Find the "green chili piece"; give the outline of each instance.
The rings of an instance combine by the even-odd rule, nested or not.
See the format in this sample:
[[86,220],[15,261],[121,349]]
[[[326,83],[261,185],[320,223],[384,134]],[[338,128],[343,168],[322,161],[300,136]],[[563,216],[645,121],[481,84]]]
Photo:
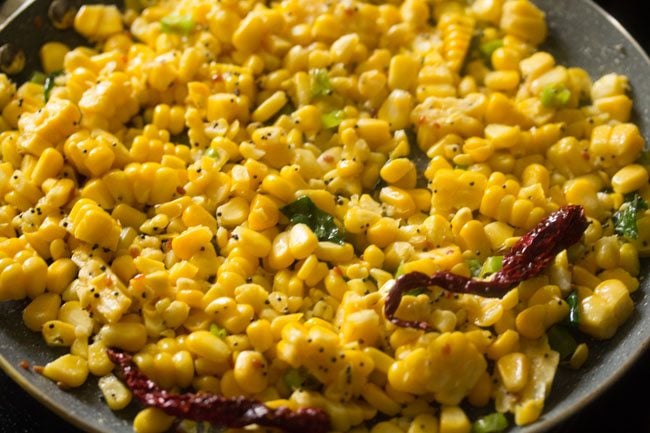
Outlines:
[[541,91],[540,98],[543,106],[547,108],[564,108],[568,103],[570,99],[571,95],[571,91],[562,85],[548,85]]
[[570,307],[569,314],[567,318],[569,325],[576,327],[578,326],[580,321],[579,312],[579,300],[578,296],[577,291],[573,291],[572,293],[567,296],[566,301]]
[[227,331],[224,329],[213,323],[212,322],[209,329],[212,334],[222,339],[224,339],[227,335]]
[[335,110],[328,113],[321,115],[321,121],[324,128],[327,129],[338,127],[344,118],[344,114],[342,110]]
[[58,76],[62,74],[62,71],[58,71],[50,74],[45,78],[44,85],[44,98],[46,102],[49,100],[52,91],[55,85],[55,81]]
[[491,275],[501,270],[503,266],[503,256],[490,256],[484,262],[480,271],[480,276],[482,277]]
[[317,97],[329,95],[332,93],[332,86],[328,74],[327,70],[323,69],[315,69],[310,71],[311,79],[311,93],[313,97]]
[[481,262],[477,259],[475,258],[471,258],[473,259],[468,259],[466,262],[468,266],[470,273],[471,276],[475,278],[479,276],[481,271],[482,266]]
[[504,431],[508,426],[508,421],[504,414],[497,412],[491,414],[483,416],[475,421],[472,426],[472,433],[498,433]]
[[47,76],[43,73],[39,71],[35,71],[32,75],[29,81],[33,83],[44,85],[47,78]]
[[479,46],[479,50],[482,56],[488,60],[489,60],[494,52],[499,48],[503,47],[504,45],[503,39],[494,39],[496,40],[491,40],[483,43]]
[[191,15],[169,15],[161,18],[161,28],[162,32],[167,33],[173,33],[183,35],[187,35],[191,33],[194,29],[195,23]]

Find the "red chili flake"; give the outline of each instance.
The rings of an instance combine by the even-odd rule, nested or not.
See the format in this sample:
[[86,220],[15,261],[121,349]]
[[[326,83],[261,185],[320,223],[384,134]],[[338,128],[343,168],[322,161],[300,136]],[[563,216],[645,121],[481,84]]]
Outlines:
[[43,26],[43,17],[39,15],[38,15],[34,18],[33,23],[34,27],[36,30],[40,30]]
[[186,190],[181,186],[179,186],[176,188],[176,192],[182,195],[186,194]]
[[25,370],[29,370],[30,366],[29,362],[27,360],[23,360],[19,362],[19,366]]
[[285,407],[273,409],[256,400],[241,396],[230,398],[208,393],[173,393],[161,388],[140,371],[132,360],[132,356],[121,351],[108,348],[107,353],[112,362],[116,364],[123,379],[136,397],[145,405],[159,408],[167,414],[175,417],[202,422],[208,422],[230,428],[239,428],[254,424],[265,427],[279,428],[288,433],[325,433],[329,431],[330,423],[328,415],[320,408],[303,408],[293,411]]
[[219,82],[224,80],[222,74],[218,73],[214,73],[216,74],[212,74],[211,79],[211,80],[215,82]]
[[410,290],[423,287],[438,286],[450,292],[475,294],[486,297],[499,297],[504,295],[507,291],[521,282],[540,274],[558,253],[579,241],[588,225],[582,205],[568,205],[551,214],[534,228],[520,238],[503,260],[503,267],[489,280],[478,280],[444,271],[436,273],[430,277],[424,273],[414,272],[401,275],[386,296],[384,308],[385,317],[396,325],[430,331],[430,326],[427,322],[401,320],[395,316],[403,295]]

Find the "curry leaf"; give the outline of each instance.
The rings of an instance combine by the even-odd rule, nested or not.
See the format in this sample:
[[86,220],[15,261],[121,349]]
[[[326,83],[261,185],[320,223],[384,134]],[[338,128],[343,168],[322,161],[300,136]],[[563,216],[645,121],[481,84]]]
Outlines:
[[612,216],[615,233],[629,240],[637,239],[638,235],[637,214],[642,211],[648,209],[648,204],[639,194],[635,193],[632,197],[625,201],[618,211]]
[[282,213],[289,218],[292,224],[296,224],[303,223],[310,227],[316,236],[321,241],[328,241],[340,244],[344,244],[344,230],[338,226],[333,216],[330,215],[317,207],[308,196],[303,196],[295,201],[281,208]]
[[574,353],[577,347],[577,342],[567,329],[559,325],[555,325],[548,329],[547,334],[550,347],[559,353],[561,359],[567,359]]

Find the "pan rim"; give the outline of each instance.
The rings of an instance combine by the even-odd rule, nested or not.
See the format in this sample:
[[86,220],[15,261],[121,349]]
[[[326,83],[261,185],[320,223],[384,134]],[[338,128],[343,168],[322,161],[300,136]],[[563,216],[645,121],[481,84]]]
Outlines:
[[[528,433],[542,433],[550,430],[587,407],[601,397],[614,385],[619,382],[650,348],[650,333],[641,344],[620,363],[614,372],[595,387],[592,392],[582,397],[577,401],[567,406],[562,405],[553,409],[553,416],[548,419],[548,413],[543,412],[539,420],[527,426],[520,427],[520,431]],[[49,396],[20,372],[19,367],[15,366],[0,353],[0,368],[19,386],[48,409],[72,425],[90,433],[105,433],[107,430],[98,427],[91,418],[76,416],[68,412],[64,404]],[[650,55],[619,21],[592,0],[580,0],[584,7],[590,7],[603,17],[615,28],[618,33],[632,45],[650,72]],[[10,23],[18,17],[37,0],[25,0],[0,25],[0,31],[4,30]],[[650,267],[646,266],[646,271],[650,274]],[[650,292],[645,294],[650,297]]]

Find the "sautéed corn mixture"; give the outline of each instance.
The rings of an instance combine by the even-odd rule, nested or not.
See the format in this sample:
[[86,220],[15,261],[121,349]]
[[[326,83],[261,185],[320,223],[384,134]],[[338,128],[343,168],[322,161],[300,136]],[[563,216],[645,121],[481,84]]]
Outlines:
[[[52,41],[41,48],[43,76],[18,86],[0,74],[0,300],[27,300],[22,319],[29,329],[42,333],[45,344],[70,350],[37,371],[66,388],[80,387],[93,374],[110,409],[120,410],[131,404],[131,392],[115,375],[106,351],[110,346],[132,353],[138,368],[164,388],[255,398],[274,408],[319,407],[330,416],[332,432],[385,433],[500,431],[510,422],[522,426],[540,418],[558,366],[582,367],[594,339],[609,339],[633,312],[632,293],[639,288],[640,257],[650,253],[648,161],[639,129],[630,120],[632,106],[626,77],[613,73],[592,80],[583,69],[558,65],[551,54],[536,49],[548,36],[544,13],[528,0],[363,2],[359,1],[280,0],[269,3],[252,0],[168,0],[157,2],[128,2],[125,13],[112,6],[86,5],[77,10],[73,26],[93,47],[72,48]],[[580,242],[560,253],[542,275],[523,282],[499,299],[453,294],[436,287],[403,296],[397,317],[429,322],[433,332],[395,326],[383,316],[384,298],[400,273],[445,271],[488,279],[516,239],[564,204],[583,205],[590,224]],[[188,432],[198,427],[190,420],[176,420],[155,408],[143,408],[133,420],[138,433],[164,432],[177,423]],[[470,419],[468,407],[485,407],[492,418]]]

